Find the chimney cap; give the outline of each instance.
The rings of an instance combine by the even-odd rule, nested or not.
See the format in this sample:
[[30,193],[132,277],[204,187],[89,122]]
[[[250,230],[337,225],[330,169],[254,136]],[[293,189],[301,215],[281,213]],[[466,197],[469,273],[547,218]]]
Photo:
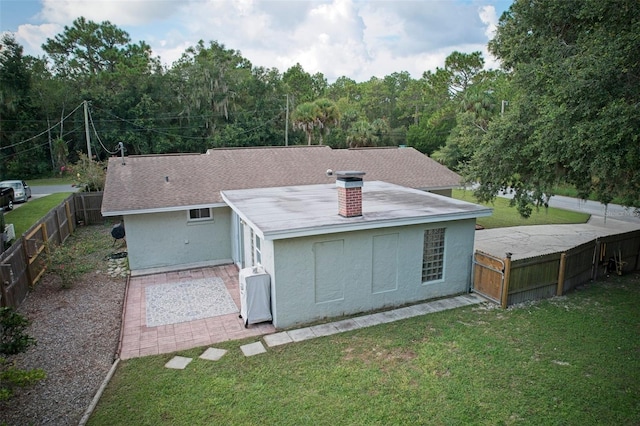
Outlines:
[[358,178],[364,176],[366,173],[362,171],[339,171],[335,172],[337,177],[340,178]]

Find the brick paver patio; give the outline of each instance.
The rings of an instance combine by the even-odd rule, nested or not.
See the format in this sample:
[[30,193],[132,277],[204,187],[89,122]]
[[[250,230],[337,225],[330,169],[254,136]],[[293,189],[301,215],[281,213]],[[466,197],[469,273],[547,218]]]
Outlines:
[[122,338],[119,357],[125,359],[172,352],[208,345],[230,340],[236,340],[273,333],[275,329],[271,323],[252,324],[245,328],[241,318],[235,313],[186,322],[152,327],[146,327],[146,310],[145,289],[149,286],[174,282],[212,277],[218,277],[223,280],[237,307],[241,307],[238,283],[238,270],[234,264],[175,272],[160,273],[144,276],[131,277],[125,303]]

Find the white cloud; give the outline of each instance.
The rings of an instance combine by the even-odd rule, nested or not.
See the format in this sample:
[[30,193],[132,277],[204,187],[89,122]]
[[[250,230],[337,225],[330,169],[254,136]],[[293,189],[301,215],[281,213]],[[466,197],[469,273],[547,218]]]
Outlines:
[[89,20],[97,22],[109,21],[119,26],[147,24],[156,20],[169,18],[181,5],[181,1],[135,0],[42,0],[42,11],[37,15],[40,19],[50,22],[67,25],[77,18],[82,16]]
[[490,5],[486,5],[479,8],[479,16],[482,22],[486,25],[485,34],[488,40],[492,40],[495,35],[498,23],[498,17],[494,6]]
[[229,49],[237,50],[255,66],[276,68],[282,73],[299,62],[308,73],[322,72],[330,82],[343,75],[358,81],[368,80],[372,76],[382,77],[394,72],[407,71],[416,79],[424,72],[444,65],[444,58],[455,50],[463,52],[482,51],[488,66],[498,66],[486,50],[486,43],[493,36],[498,20],[495,4],[510,0],[415,0],[411,1],[367,0],[180,0],[42,0],[42,8],[36,19],[20,26],[16,34],[17,40],[24,45],[26,54],[41,54],[40,45],[62,31],[64,25],[70,25],[79,15],[96,22],[109,21],[129,33],[133,42],[146,41],[167,66],[179,58],[187,47],[193,46],[200,40],[217,42]]
[[63,30],[63,26],[49,22],[48,24],[35,25],[29,24],[20,25],[14,34],[16,39],[24,48],[26,54],[30,54],[34,56],[41,56],[45,54],[41,47],[45,42],[47,38],[53,38]]

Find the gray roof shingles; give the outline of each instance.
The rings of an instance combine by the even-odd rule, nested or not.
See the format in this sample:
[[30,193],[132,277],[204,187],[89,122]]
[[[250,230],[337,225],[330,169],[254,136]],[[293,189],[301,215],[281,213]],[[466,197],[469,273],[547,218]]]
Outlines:
[[417,189],[434,189],[451,188],[460,185],[461,179],[459,175],[412,148],[335,149],[325,146],[297,146],[289,147],[215,149],[203,154],[192,154],[125,157],[125,166],[120,158],[114,157],[109,159],[102,208],[103,215],[131,214],[153,211],[162,211],[218,204],[223,202],[220,191],[227,190],[333,183],[336,176],[327,177],[326,170],[357,170],[366,172],[365,180],[377,180]]

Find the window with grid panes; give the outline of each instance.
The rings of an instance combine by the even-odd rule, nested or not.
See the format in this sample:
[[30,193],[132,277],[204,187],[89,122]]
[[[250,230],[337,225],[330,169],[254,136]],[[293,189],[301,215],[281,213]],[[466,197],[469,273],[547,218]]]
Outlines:
[[189,210],[189,221],[197,221],[212,220],[212,213],[210,208],[202,208],[198,209],[193,209]]
[[425,230],[424,235],[423,258],[422,281],[425,282],[443,279],[444,256],[445,248],[445,228],[440,228],[434,229]]

